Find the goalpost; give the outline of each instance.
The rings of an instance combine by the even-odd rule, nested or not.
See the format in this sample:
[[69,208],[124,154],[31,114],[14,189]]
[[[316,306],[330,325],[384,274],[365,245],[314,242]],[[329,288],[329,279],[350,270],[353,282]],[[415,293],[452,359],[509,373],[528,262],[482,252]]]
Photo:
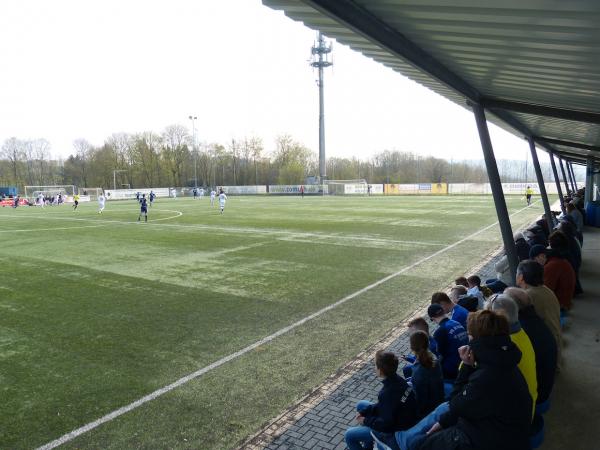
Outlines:
[[55,196],[60,194],[64,197],[71,197],[77,193],[77,187],[74,185],[44,185],[40,186],[24,186],[25,197],[34,201],[42,192],[45,196],[50,197]]
[[327,187],[327,193],[330,195],[368,195],[368,182],[364,179],[352,179],[350,180],[326,180],[325,184]]

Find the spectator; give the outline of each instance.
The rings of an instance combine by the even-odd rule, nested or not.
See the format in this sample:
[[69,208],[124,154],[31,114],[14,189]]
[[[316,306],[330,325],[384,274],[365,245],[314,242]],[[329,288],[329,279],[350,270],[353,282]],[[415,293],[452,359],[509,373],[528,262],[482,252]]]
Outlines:
[[455,284],[457,285],[461,285],[467,288],[469,287],[468,282],[466,277],[462,276],[457,278],[456,277]]
[[519,308],[519,321],[524,330],[527,334],[532,344],[535,354],[537,381],[538,390],[537,403],[544,403],[550,397],[554,382],[557,363],[557,349],[555,340],[549,328],[537,314],[526,291],[522,289],[514,287],[506,288],[504,293],[514,299]]
[[525,260],[529,258],[530,245],[527,242],[522,232],[516,232],[513,236],[516,248],[519,261]]
[[575,291],[576,283],[576,275],[571,265],[565,257],[567,251],[568,243],[567,238],[563,232],[557,230],[550,235],[549,239],[551,248],[548,252],[548,257],[544,269],[544,285],[551,289],[555,294],[558,299],[561,310],[567,311],[571,309],[573,296]]
[[412,384],[416,396],[417,408],[417,414],[419,419],[427,415],[444,401],[444,395],[443,376],[440,364],[436,357],[429,349],[429,337],[427,333],[419,330],[410,335],[410,346],[417,359],[413,367]]
[[527,260],[521,262],[517,268],[517,277],[516,275],[517,286],[526,291],[536,312],[541,318],[551,331],[557,346],[557,367],[560,367],[562,348],[562,341],[560,323],[560,306],[557,298],[553,291],[543,285],[544,275],[544,267],[532,260]]
[[576,280],[575,295],[580,294],[584,292],[579,281],[578,275],[581,264],[581,246],[575,235],[575,228],[573,224],[568,221],[561,221],[559,224],[558,229],[564,233],[567,238],[568,246],[568,253],[567,258],[571,264],[576,274]]
[[575,223],[576,229],[578,233],[582,233],[583,229],[583,217],[581,213],[576,207],[572,201],[566,205],[566,210],[568,215],[572,217],[573,217]]
[[519,323],[518,311],[519,313],[518,305],[510,296],[502,294],[496,294],[490,298],[487,308],[506,317],[509,323],[510,333],[510,339],[517,347],[521,351],[522,357],[518,364],[519,369],[527,382],[529,394],[532,400],[532,419],[534,414],[538,394],[536,364],[535,353],[531,342],[528,336]]
[[433,336],[436,341],[439,355],[441,359],[442,371],[445,379],[454,380],[456,377],[460,360],[458,353],[458,348],[468,343],[468,337],[464,327],[457,322],[448,318],[445,314],[443,308],[438,304],[433,304],[428,307],[428,314],[431,320],[435,322],[439,325]]
[[417,411],[414,392],[405,380],[397,374],[398,358],[391,352],[378,351],[375,356],[375,363],[377,374],[382,380],[383,386],[378,395],[378,402],[374,404],[367,401],[358,401],[356,420],[359,426],[349,428],[345,434],[345,440],[349,450],[356,450],[373,449],[373,440],[370,434],[372,430],[390,434],[396,431],[407,429],[415,424]]
[[[426,320],[422,317],[418,317],[411,320],[407,325],[409,336],[418,331],[423,331],[428,335],[429,339],[429,349],[433,354],[437,356],[437,345],[435,339],[429,335],[429,327]],[[412,377],[414,364],[416,360],[416,356],[412,356],[404,355],[403,359],[409,363],[402,369],[404,377],[407,378]]]
[[[485,297],[483,291],[482,293],[481,281],[480,277],[476,275],[472,275],[467,278],[469,287],[468,294],[478,297],[478,309],[483,309],[485,301]],[[491,291],[490,294],[491,296]]]
[[529,435],[531,420],[531,400],[526,383],[517,366],[522,354],[510,339],[508,322],[504,316],[485,310],[468,315],[468,330],[471,338],[470,345],[462,347],[460,351],[462,363],[451,400],[442,404],[417,424],[408,430],[396,433],[395,439],[386,441],[394,450],[451,450],[525,450],[530,448]]
[[531,247],[529,255],[529,258],[537,262],[543,266],[546,264],[547,260],[547,251],[545,246],[536,244]]
[[467,288],[461,285],[458,285],[451,288],[450,292],[449,297],[452,302],[461,306],[470,312],[476,311],[478,306],[478,298],[467,294]]
[[446,293],[442,292],[437,292],[432,295],[431,304],[437,304],[441,305],[443,309],[445,314],[448,315],[453,320],[461,324],[466,329],[466,325],[467,317],[469,312],[461,306],[452,302]]

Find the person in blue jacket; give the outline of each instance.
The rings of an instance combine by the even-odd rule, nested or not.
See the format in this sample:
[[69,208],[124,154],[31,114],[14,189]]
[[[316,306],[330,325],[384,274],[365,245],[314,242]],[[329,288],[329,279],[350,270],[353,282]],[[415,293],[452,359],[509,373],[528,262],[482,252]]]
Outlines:
[[358,402],[356,420],[359,425],[348,429],[345,434],[345,440],[349,450],[359,450],[372,449],[374,441],[371,435],[372,430],[386,434],[393,437],[393,432],[411,428],[417,421],[417,408],[415,396],[412,388],[397,372],[399,362],[397,357],[392,353],[379,350],[375,356],[375,363],[377,374],[382,380],[383,386],[378,395],[378,403],[363,401]]
[[428,307],[428,314],[431,320],[437,323],[438,327],[432,336],[436,339],[438,353],[441,359],[442,371],[445,379],[450,380],[454,380],[457,376],[460,359],[458,351],[460,347],[468,344],[468,336],[464,327],[459,323],[447,317],[441,305],[437,304],[433,304]]
[[428,414],[444,401],[444,393],[443,376],[440,364],[436,357],[429,349],[429,338],[428,334],[422,331],[416,331],[410,335],[410,346],[417,358],[412,371],[412,377],[411,382],[416,396],[418,417],[421,418]]
[[453,320],[459,323],[466,329],[467,318],[469,313],[467,309],[458,304],[453,303],[447,294],[443,292],[437,292],[432,295],[431,304],[439,304],[443,309],[445,314],[450,316],[449,317]]

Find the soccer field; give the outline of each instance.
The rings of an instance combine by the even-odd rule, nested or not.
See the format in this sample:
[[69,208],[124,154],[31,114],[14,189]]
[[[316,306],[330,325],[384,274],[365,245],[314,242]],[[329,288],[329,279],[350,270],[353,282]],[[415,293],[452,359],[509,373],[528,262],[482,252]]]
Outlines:
[[[0,449],[38,448],[293,324],[297,326],[156,398],[67,442],[62,448],[126,449],[141,448],[230,449],[393,327],[428,298],[478,262],[501,243],[492,196],[420,197],[230,197],[223,215],[205,199],[159,199],[149,211],[149,223],[137,223],[138,207],[134,201],[108,202],[105,212],[99,216],[96,203],[82,204],[76,212],[70,206],[2,208],[0,212],[1,256],[5,272],[0,287]],[[544,212],[540,201],[525,209],[523,199],[507,198],[514,228],[522,227]],[[303,323],[297,322],[318,311],[318,315]],[[335,308],[322,309],[343,299]]]

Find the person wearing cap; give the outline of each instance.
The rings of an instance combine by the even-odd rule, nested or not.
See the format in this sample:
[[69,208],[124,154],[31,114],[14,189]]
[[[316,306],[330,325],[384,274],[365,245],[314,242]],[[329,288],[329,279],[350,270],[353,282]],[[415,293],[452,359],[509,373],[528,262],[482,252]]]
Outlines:
[[529,259],[533,260],[537,262],[543,266],[546,264],[547,260],[546,247],[542,245],[538,244],[531,246],[531,248],[529,254]]
[[454,380],[458,372],[458,368],[460,361],[458,350],[461,346],[468,344],[468,336],[463,326],[454,320],[448,318],[444,310],[441,305],[436,303],[429,306],[427,312],[431,320],[438,324],[438,327],[434,333],[433,336],[437,344],[438,353],[441,359],[441,365],[444,379],[450,380]]
[[544,270],[544,285],[551,289],[557,297],[560,305],[561,310],[567,311],[571,309],[573,296],[575,291],[576,283],[576,274],[572,266],[564,256],[568,247],[568,242],[562,231],[555,231],[549,236],[550,248]]
[[447,294],[443,292],[436,292],[432,295],[431,304],[438,304],[442,307],[444,311],[452,320],[456,321],[462,325],[466,330],[466,324],[467,318],[469,311],[459,305],[452,302]]

